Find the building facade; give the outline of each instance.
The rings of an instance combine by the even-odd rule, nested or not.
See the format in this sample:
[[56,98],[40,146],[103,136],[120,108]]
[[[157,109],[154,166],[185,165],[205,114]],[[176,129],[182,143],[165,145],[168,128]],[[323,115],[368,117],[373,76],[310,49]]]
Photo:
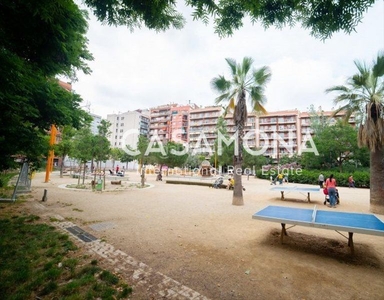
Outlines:
[[[311,116],[308,112],[303,113],[297,110],[288,110],[284,111],[270,112],[264,115],[258,115],[254,113],[249,113],[244,129],[244,145],[246,142],[247,147],[254,150],[260,149],[264,156],[279,160],[283,155],[292,156],[296,154],[301,154],[301,150],[306,147],[306,143],[313,135],[313,130],[311,127]],[[190,111],[189,143],[189,147],[196,152],[205,153],[212,153],[217,135],[217,130],[216,126],[218,119],[222,114],[222,107],[212,106]],[[234,124],[233,115],[228,114],[225,118],[227,132],[230,137],[235,134],[236,128]],[[321,117],[328,120],[329,124],[334,124],[338,118],[343,117],[343,113],[331,118],[333,112],[327,111],[322,111]],[[348,122],[352,125],[356,125],[353,115]]]
[[119,148],[123,149],[127,146],[131,147],[131,149],[136,149],[137,145],[138,139],[139,134],[147,135],[149,130],[148,126],[149,124],[149,111],[145,110],[137,110],[121,113],[115,114],[111,114],[107,115],[107,119],[111,124],[110,131],[112,132],[108,138],[112,148]]
[[156,136],[159,141],[164,142],[173,141],[178,143],[187,144],[189,136],[188,132],[190,116],[190,112],[197,106],[193,104],[181,105],[172,103],[170,104],[164,105],[156,107],[150,109],[150,114],[149,137]]

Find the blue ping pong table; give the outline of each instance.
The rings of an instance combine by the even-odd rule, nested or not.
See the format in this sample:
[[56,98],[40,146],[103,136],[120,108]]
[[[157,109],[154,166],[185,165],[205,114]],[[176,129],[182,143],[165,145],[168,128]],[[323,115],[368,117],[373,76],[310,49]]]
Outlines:
[[[315,205],[314,209],[306,209],[277,206],[267,206],[267,207],[254,214],[251,218],[262,220],[281,223],[282,228],[280,238],[281,243],[283,243],[283,236],[288,234],[287,233],[288,228],[285,227],[286,224],[292,224],[291,228],[297,225],[334,230],[343,236],[348,239],[348,245],[353,255],[354,251],[353,238],[353,233],[360,233],[380,236],[384,236],[384,223],[373,214],[367,214],[359,213],[317,210]],[[338,231],[345,231],[349,233],[348,238]]]
[[284,192],[292,192],[307,193],[307,194],[306,198],[309,203],[310,201],[310,193],[314,193],[322,191],[320,188],[316,187],[309,187],[301,186],[303,187],[297,186],[280,186],[275,186],[277,187],[273,187],[269,190],[274,191],[280,191],[281,193],[281,199],[284,200]]

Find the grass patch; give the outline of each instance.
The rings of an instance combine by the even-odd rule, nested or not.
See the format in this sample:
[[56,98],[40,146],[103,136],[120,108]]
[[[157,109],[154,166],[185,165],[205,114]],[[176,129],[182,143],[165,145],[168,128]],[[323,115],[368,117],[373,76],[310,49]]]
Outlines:
[[60,233],[53,227],[46,224],[39,224],[39,217],[32,215],[20,216],[0,216],[0,227],[2,231],[0,238],[0,256],[4,259],[0,260],[0,299],[37,299],[41,298],[48,299],[120,299],[127,298],[133,290],[115,275],[99,267],[96,260],[86,255],[82,255],[80,249],[70,240],[68,235]]
[[139,189],[144,188],[150,187],[150,185],[146,184],[145,183],[143,187],[141,184],[142,183],[132,183],[128,185],[130,186],[128,187],[134,187]]
[[89,189],[92,187],[82,184],[69,184],[65,186],[67,187],[65,188],[81,189]]

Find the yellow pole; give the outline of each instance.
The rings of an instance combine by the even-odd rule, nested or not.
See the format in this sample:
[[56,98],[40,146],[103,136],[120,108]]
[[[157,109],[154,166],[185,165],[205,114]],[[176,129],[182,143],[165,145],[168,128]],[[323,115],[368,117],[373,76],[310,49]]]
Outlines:
[[[49,150],[49,154],[47,159],[46,172],[45,181],[46,183],[49,182],[49,177],[51,170],[52,172],[53,166],[54,154],[54,150]],[[50,142],[49,144],[51,148],[54,144],[55,144],[57,131],[55,126],[53,125],[51,125]]]

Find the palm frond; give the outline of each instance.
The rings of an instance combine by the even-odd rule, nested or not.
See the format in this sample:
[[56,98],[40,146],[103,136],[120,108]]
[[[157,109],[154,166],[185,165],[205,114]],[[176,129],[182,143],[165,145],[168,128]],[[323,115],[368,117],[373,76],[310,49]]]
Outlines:
[[253,72],[253,76],[255,83],[256,83],[260,85],[264,85],[270,81],[272,75],[271,72],[270,68],[266,66],[263,66],[263,67]]
[[250,100],[253,107],[254,105],[254,103],[258,102],[262,104],[264,104],[266,100],[264,96],[264,88],[260,86],[252,86],[251,90],[250,91]]
[[228,113],[233,114],[234,114],[235,109],[236,105],[235,107],[235,102],[234,98],[232,98],[229,100],[229,104],[225,107],[223,115],[224,115],[224,118]]
[[230,93],[225,93],[221,95],[215,99],[215,104],[217,105],[221,103],[222,102],[229,101],[230,97]]
[[370,72],[370,71],[365,62],[360,62],[362,61],[355,60],[354,63],[360,74],[365,74]]
[[267,110],[264,107],[260,102],[256,102],[253,108],[253,111],[256,112],[260,113],[261,114],[267,114]]
[[270,80],[271,74],[270,69],[265,66],[258,70],[252,70],[253,59],[249,57],[244,57],[241,64],[236,64],[236,60],[229,58],[225,58],[231,70],[231,81],[226,80],[223,76],[216,77],[211,81],[211,85],[214,90],[224,93],[215,99],[216,104],[226,101],[231,103],[225,108],[226,112],[234,111],[234,118],[241,123],[247,119],[242,119],[247,116],[247,105],[246,98],[248,94],[252,106],[252,110],[257,112],[266,113],[266,111],[263,105],[266,101],[264,94],[266,83]]
[[361,148],[365,146],[366,146],[364,142],[362,141],[364,141],[363,136],[363,129],[364,125],[360,125],[358,131],[358,137],[357,142],[358,140],[358,146]]
[[251,69],[252,65],[254,61],[252,58],[248,57],[244,57],[243,60],[242,65],[238,68],[241,73],[244,77],[248,74]]
[[211,88],[217,92],[224,93],[222,92],[227,92],[230,88],[231,84],[230,82],[226,80],[224,76],[219,75],[219,76],[212,79],[211,82]]
[[227,58],[224,60],[226,60],[229,66],[231,71],[231,75],[233,76],[236,75],[236,60],[235,60],[231,58]]
[[374,61],[373,65],[372,72],[375,77],[380,77],[384,76],[384,51],[382,51],[378,53],[376,61]]
[[326,89],[325,91],[326,93],[335,92],[341,92],[348,93],[350,92],[349,88],[343,85],[338,85],[340,86],[336,86]]

